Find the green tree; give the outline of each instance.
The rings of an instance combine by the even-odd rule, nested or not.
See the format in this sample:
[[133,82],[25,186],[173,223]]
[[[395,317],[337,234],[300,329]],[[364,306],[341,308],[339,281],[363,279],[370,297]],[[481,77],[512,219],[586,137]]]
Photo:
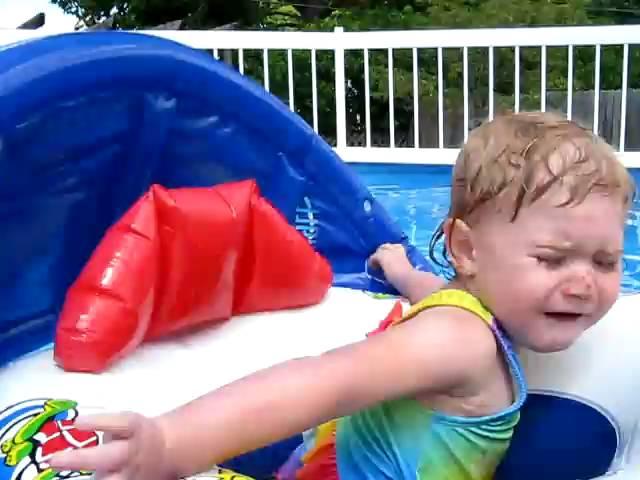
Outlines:
[[640,23],[640,0],[593,0],[589,8],[590,15],[597,18],[606,18],[612,20],[616,23]]
[[75,16],[89,26],[98,23],[112,16],[116,28],[130,28],[149,27],[184,18],[187,28],[207,28],[234,22],[239,22],[246,25],[252,25],[258,21],[259,4],[252,0],[229,1],[225,0],[51,0],[51,2],[59,6],[67,13]]

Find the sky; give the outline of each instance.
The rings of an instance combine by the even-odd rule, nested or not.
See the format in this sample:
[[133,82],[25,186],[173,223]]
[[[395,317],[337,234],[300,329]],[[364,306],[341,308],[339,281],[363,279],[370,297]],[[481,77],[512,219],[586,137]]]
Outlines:
[[46,16],[46,20],[43,29],[53,31],[72,31],[76,22],[76,18],[66,14],[58,7],[54,5],[48,0],[0,0],[0,28],[7,28],[11,29],[16,27],[40,12],[44,12]]

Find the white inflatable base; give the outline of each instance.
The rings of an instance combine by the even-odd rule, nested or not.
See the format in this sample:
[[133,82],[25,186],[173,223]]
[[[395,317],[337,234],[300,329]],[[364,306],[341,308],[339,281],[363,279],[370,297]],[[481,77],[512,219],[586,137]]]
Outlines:
[[[102,374],[66,373],[55,365],[51,347],[17,360],[0,370],[0,409],[32,398],[71,398],[88,411],[132,410],[148,415],[157,415],[189,401],[209,391],[255,371],[292,358],[313,355],[365,338],[367,332],[373,330],[392,308],[395,299],[376,299],[364,293],[347,289],[332,288],[323,302],[310,308],[238,317],[223,324],[192,335],[168,341],[147,344]],[[569,350],[558,354],[544,355],[521,352],[531,390],[576,398],[603,412],[615,424],[618,435],[618,450],[607,478],[635,480],[640,472],[640,444],[638,431],[638,409],[640,342],[640,323],[635,315],[640,308],[640,295],[622,296],[608,315]]]

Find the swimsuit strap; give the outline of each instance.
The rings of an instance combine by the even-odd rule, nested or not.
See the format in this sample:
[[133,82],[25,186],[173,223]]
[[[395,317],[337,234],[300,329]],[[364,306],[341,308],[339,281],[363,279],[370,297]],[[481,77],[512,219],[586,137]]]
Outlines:
[[444,289],[433,293],[414,305],[401,317],[394,321],[394,324],[402,323],[414,317],[423,311],[433,307],[448,306],[462,308],[479,317],[490,326],[493,326],[494,322],[493,314],[473,295],[465,291],[458,289]]

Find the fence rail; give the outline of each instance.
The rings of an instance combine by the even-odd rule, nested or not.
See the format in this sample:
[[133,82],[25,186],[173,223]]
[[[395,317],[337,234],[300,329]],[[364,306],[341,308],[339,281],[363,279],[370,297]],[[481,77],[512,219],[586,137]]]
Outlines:
[[[214,56],[234,65],[241,73],[251,77],[278,96],[328,140],[345,161],[451,164],[469,130],[501,109],[522,110],[538,109],[559,111],[591,128],[614,146],[627,166],[640,168],[640,48],[640,27],[628,26],[543,27],[487,29],[344,32],[339,28],[332,32],[200,31],[173,31],[153,30],[141,32],[180,42],[197,49],[210,51]],[[20,30],[0,30],[0,46],[49,34],[45,32]]]

